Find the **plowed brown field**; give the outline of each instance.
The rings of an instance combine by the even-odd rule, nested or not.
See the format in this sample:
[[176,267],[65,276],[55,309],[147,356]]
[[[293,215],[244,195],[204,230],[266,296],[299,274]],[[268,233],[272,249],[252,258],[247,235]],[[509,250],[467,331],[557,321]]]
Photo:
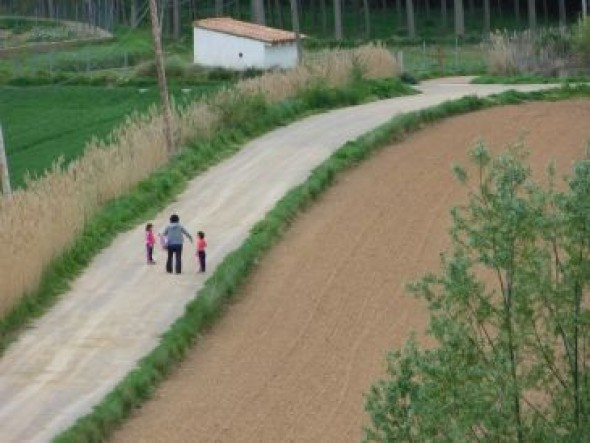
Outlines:
[[383,374],[386,350],[401,347],[412,331],[423,331],[428,317],[422,304],[405,293],[403,285],[429,271],[437,271],[439,252],[448,246],[449,208],[463,201],[466,191],[453,180],[449,165],[455,162],[467,164],[467,150],[481,137],[496,153],[521,137],[531,154],[530,163],[540,174],[551,159],[555,159],[559,170],[567,173],[573,160],[581,157],[586,142],[590,139],[590,100],[575,100],[564,102],[530,104],[497,108],[447,120],[382,151],[363,164],[341,176],[337,184],[297,220],[281,242],[261,262],[236,302],[228,308],[222,319],[197,344],[189,356],[155,394],[113,437],[116,442],[355,442],[361,440],[363,424],[368,421],[363,409],[363,395],[374,381]]

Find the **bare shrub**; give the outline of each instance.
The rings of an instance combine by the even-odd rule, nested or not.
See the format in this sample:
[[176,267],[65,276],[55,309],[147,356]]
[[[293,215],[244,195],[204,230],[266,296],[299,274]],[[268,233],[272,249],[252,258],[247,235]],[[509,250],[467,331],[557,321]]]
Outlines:
[[221,119],[218,113],[209,103],[203,102],[196,102],[183,109],[176,109],[175,118],[178,124],[178,140],[181,145],[198,138],[207,139],[211,138],[219,127]]
[[562,73],[566,68],[572,65],[573,59],[570,44],[571,36],[560,29],[546,29],[538,32],[527,31],[510,33],[505,31],[497,31],[491,34],[487,48],[487,60],[489,72],[496,75],[531,74],[554,75]]
[[[87,220],[106,202],[121,195],[168,161],[161,114],[153,109],[144,115],[135,115],[127,119],[111,136],[107,142],[92,141],[87,145],[84,155],[65,167],[59,160],[41,178],[28,182],[25,189],[16,190],[10,198],[0,198],[0,243],[4,248],[0,261],[3,277],[0,281],[0,316],[12,309],[25,293],[34,291],[38,286],[43,272],[51,261],[70,246],[83,229]],[[174,112],[174,119],[176,139],[181,145],[191,140],[207,140],[218,131],[223,120],[223,111],[238,105],[242,101],[260,97],[267,103],[277,103],[297,93],[312,83],[321,81],[333,86],[341,86],[352,80],[352,71],[360,65],[364,75],[371,77],[391,77],[395,71],[395,60],[383,47],[370,46],[354,50],[327,52],[293,70],[268,73],[260,77],[241,81],[233,87],[225,89],[204,101],[195,102]]]
[[396,60],[392,55],[384,46],[373,44],[358,48],[352,55],[357,58],[364,72],[364,77],[372,79],[390,77],[399,74],[399,71]]
[[491,74],[500,75],[511,75],[517,73],[517,67],[514,58],[513,49],[511,45],[509,36],[502,32],[496,31],[490,35],[489,41],[489,45],[487,49],[487,58],[488,70]]

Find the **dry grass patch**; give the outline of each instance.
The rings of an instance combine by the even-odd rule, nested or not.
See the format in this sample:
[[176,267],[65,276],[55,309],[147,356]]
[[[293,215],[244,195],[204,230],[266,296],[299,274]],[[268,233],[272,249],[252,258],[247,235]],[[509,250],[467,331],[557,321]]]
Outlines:
[[570,47],[571,43],[571,36],[564,31],[551,29],[536,32],[528,31],[510,33],[497,31],[491,34],[487,50],[487,60],[489,73],[495,75],[536,74],[553,76],[562,74],[574,67],[575,57]]

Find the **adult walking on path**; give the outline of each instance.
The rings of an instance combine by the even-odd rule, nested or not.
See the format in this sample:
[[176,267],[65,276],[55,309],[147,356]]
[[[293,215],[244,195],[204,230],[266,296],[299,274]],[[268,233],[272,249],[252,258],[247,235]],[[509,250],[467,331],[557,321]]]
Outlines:
[[[171,281],[144,264],[144,258],[130,254],[145,228],[143,224],[118,237],[97,256],[52,309],[40,318],[11,345],[0,361],[0,433],[2,443],[21,442],[46,442],[71,425],[80,417],[89,413],[138,362],[158,344],[159,338],[184,311],[186,305],[204,285],[204,279],[198,273],[184,273]],[[250,142],[235,155],[192,180],[176,201],[155,217],[154,224],[163,225],[171,213],[181,213],[186,226],[208,226],[208,237],[218,239],[208,252],[208,270],[212,273],[223,258],[241,245],[254,225],[291,189],[306,180],[310,172],[344,144],[402,113],[426,108],[467,95],[490,95],[511,89],[529,91],[552,87],[548,85],[471,85],[469,79],[441,80],[421,86],[423,94],[380,101],[312,116],[276,130]]]
[[163,233],[166,240],[167,255],[166,270],[168,273],[172,273],[173,265],[172,263],[174,258],[174,269],[176,274],[181,274],[182,268],[182,256],[184,237],[187,237],[192,243],[193,239],[191,235],[180,223],[180,219],[177,214],[173,214],[170,218],[170,224],[165,229]]

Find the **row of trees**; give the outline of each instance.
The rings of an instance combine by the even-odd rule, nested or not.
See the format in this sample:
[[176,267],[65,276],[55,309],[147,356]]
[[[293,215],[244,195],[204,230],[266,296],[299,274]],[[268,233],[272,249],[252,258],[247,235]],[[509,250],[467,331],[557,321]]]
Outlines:
[[[372,23],[378,16],[387,15],[393,18],[392,29],[403,25],[411,38],[417,35],[416,15],[441,23],[443,28],[452,21],[455,34],[460,36],[465,34],[465,20],[476,19],[483,23],[481,31],[486,34],[492,27],[492,17],[510,17],[517,23],[523,22],[534,30],[541,15],[545,21],[555,18],[561,26],[587,12],[589,0],[230,0],[209,0],[205,1],[189,0],[158,0],[167,32],[173,37],[180,38],[182,25],[188,28],[193,19],[214,16],[231,16],[277,27],[291,27],[293,6],[297,8],[298,15],[302,18],[303,31],[309,34],[333,35],[336,40],[343,39],[346,17],[352,17],[357,28],[362,26],[365,37],[370,38]],[[149,21],[147,13],[147,0],[0,0],[0,15],[23,15],[85,21],[110,30],[117,25],[138,26]]]

